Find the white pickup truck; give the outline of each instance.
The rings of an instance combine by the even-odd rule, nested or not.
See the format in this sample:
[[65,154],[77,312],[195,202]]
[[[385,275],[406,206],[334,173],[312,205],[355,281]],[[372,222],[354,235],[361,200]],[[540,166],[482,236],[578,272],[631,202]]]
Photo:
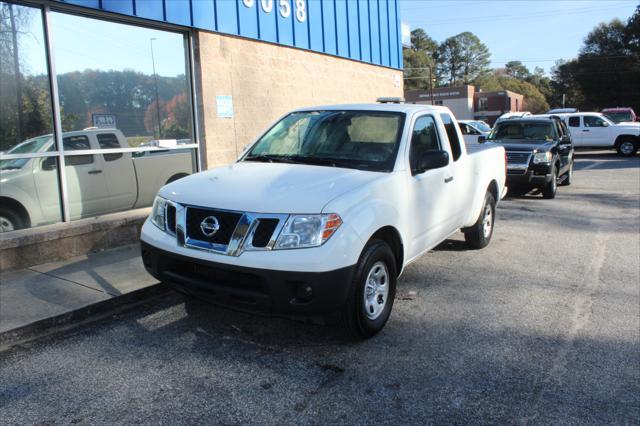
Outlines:
[[342,318],[352,331],[362,337],[372,336],[384,327],[393,306],[397,278],[408,264],[461,229],[470,248],[482,248],[489,243],[493,230],[496,204],[505,192],[505,149],[491,144],[475,145],[469,153],[449,108],[435,106],[392,104],[330,106],[297,110],[279,120],[250,146],[234,164],[199,173],[161,188],[149,219],[144,224],[141,235],[143,264],[154,277],[188,294],[239,306],[263,307],[270,312],[292,316]]
[[[150,206],[159,188],[168,183],[190,174],[194,171],[191,150],[159,150],[158,151],[111,153],[96,155],[67,155],[65,167],[71,220],[134,208]],[[0,232],[4,232],[56,222],[61,218],[57,170],[57,157],[21,159],[3,159],[0,153]],[[129,148],[127,141],[121,131],[114,129],[86,129],[81,131],[65,132],[63,138],[65,152],[69,154],[76,150]],[[24,141],[4,154],[41,153],[54,150],[53,137],[49,134]]]
[[601,113],[589,112],[579,112],[581,113],[562,114],[558,114],[565,122],[569,128],[572,138],[573,145],[577,148],[583,147],[616,149],[619,155],[624,156],[633,156],[640,148],[640,122],[615,123]]

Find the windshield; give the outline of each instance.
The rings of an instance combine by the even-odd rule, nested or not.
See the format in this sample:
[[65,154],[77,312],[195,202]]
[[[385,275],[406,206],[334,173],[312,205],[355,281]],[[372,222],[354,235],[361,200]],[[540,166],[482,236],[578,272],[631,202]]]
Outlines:
[[[20,143],[5,153],[6,154],[22,154],[42,152],[44,151],[48,142],[51,141],[51,135],[44,135]],[[21,169],[30,159],[13,159],[11,160],[0,160],[0,170],[10,170]],[[52,143],[48,150],[52,152],[54,147]]]
[[352,168],[377,171],[392,171],[395,161],[404,120],[404,113],[368,111],[332,110],[325,111],[295,112],[285,117],[268,131],[251,149],[243,160],[248,161],[281,162]]
[[505,140],[547,141],[555,140],[555,131],[551,121],[546,122],[507,121],[496,124],[496,126],[489,135],[487,139],[496,141]]
[[474,121],[472,122],[471,122],[477,129],[483,132],[489,132],[491,131],[491,127],[489,125],[482,121]]
[[620,112],[609,112],[603,113],[605,117],[606,117],[615,123],[628,122],[632,122],[633,120],[630,111],[624,111]]

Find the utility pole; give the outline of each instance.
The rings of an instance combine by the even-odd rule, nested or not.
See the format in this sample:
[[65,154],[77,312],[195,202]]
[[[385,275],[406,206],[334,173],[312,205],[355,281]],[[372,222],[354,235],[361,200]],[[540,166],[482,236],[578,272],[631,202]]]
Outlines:
[[157,38],[150,38],[150,46],[152,61],[152,65],[154,80],[156,103],[157,120],[158,128],[158,133],[157,138],[160,139],[161,137],[161,128],[160,113],[160,109],[158,91],[158,87],[157,76],[155,68],[155,64],[153,46],[153,42]]

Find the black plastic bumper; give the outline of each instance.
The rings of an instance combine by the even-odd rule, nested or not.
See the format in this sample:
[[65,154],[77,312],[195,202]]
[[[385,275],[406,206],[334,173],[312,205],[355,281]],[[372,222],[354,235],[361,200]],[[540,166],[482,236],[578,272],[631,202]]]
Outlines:
[[338,311],[346,303],[355,266],[348,267],[322,273],[286,271],[241,267],[187,257],[159,249],[141,241],[142,260],[147,271],[157,279],[170,285],[185,293],[214,302],[241,308],[277,314],[309,315],[326,314]]
[[541,187],[547,184],[554,176],[548,166],[539,166],[535,167],[531,167],[523,173],[516,173],[508,171],[506,177],[506,185],[510,187]]

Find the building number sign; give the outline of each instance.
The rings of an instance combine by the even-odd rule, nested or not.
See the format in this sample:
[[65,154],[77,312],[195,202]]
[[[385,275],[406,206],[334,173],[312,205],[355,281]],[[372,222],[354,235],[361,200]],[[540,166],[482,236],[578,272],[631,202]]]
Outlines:
[[[275,1],[278,5],[279,13],[284,18],[288,18],[291,14],[292,11],[291,6],[291,0],[242,0],[245,7],[249,8],[253,7],[256,2],[259,2],[262,9],[266,14],[272,12]],[[296,19],[300,22],[305,22],[307,15],[305,0],[293,0],[295,7],[295,13]]]

